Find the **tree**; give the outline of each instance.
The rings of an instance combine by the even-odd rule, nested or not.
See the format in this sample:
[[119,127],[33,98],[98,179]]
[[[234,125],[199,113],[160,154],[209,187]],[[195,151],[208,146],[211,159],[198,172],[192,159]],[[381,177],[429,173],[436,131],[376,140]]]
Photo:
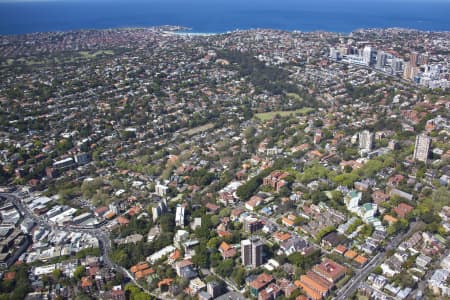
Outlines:
[[408,222],[404,219],[400,219],[400,220],[387,227],[387,232],[389,235],[393,235],[403,231],[406,231],[408,228]]
[[195,254],[192,258],[192,262],[196,265],[201,268],[205,268],[209,267],[209,255],[207,249],[204,244],[201,244],[195,248]]
[[216,269],[216,272],[223,277],[229,277],[233,271],[234,264],[234,260],[232,259],[225,259],[227,260],[223,260],[221,263],[220,262]]
[[78,281],[82,279],[81,278],[85,275],[85,272],[86,270],[84,266],[80,265],[79,267],[78,265],[74,272],[74,278],[78,280]]
[[216,249],[221,241],[220,240],[218,237],[214,237],[210,239],[207,244],[207,247],[210,248]]
[[238,286],[242,286],[245,282],[246,271],[245,270],[243,267],[239,266],[240,267],[234,268],[234,269],[231,276],[233,280]]
[[258,176],[255,176],[237,189],[237,196],[242,200],[246,200],[251,197],[262,183],[262,179]]
[[215,252],[210,255],[210,266],[214,268],[218,266],[222,259],[222,257],[220,253],[219,252]]
[[62,274],[62,271],[60,269],[56,269],[52,271],[52,277],[53,277],[55,281],[57,281],[61,278]]
[[444,187],[441,187],[439,188],[433,192],[432,197],[433,203],[436,205],[432,206],[437,210],[440,210],[442,207],[443,206],[447,204],[448,206],[448,199],[450,199],[450,191],[448,188]]
[[150,295],[140,290],[140,288],[133,284],[127,284],[125,288],[126,294],[128,296],[127,298],[131,300],[149,300],[154,299]]
[[328,201],[328,197],[326,196],[325,192],[317,192],[319,191],[315,192],[311,195],[311,199],[315,205],[321,202],[326,202]]
[[333,226],[328,226],[324,228],[317,233],[317,240],[320,241],[321,241],[324,236],[336,230],[337,229]]
[[340,202],[343,198],[343,196],[342,192],[337,190],[333,190],[331,193],[331,200],[336,202]]
[[299,268],[301,273],[303,273],[308,269],[314,265],[320,262],[320,249],[319,249],[307,255],[302,255],[301,253],[297,252],[292,254],[287,257],[288,261],[295,265]]
[[57,143],[56,148],[57,151],[60,155],[64,153],[73,147],[73,144],[72,139],[63,139]]
[[373,226],[369,225],[370,224],[365,224],[362,228],[360,232],[363,236],[367,237],[371,236],[374,230]]
[[383,271],[382,270],[381,266],[377,266],[373,271],[373,273],[378,274],[376,275],[381,275]]
[[87,199],[88,199],[92,198],[95,194],[101,187],[103,184],[103,180],[100,178],[96,178],[96,179],[89,181],[83,181],[82,185],[81,186],[81,192],[83,193],[83,197]]
[[28,277],[28,268],[30,267],[24,264],[17,267],[16,266],[12,267],[12,271],[15,271],[16,273],[14,280],[5,280],[1,282],[0,287],[0,299],[25,299],[27,294],[31,291],[31,284]]
[[227,207],[226,207],[222,209],[221,209],[219,213],[219,217],[223,218],[224,217],[230,216],[231,212],[231,208]]
[[219,216],[217,215],[212,215],[210,219],[211,221],[212,226],[214,226],[214,227],[218,225],[219,225],[220,221]]
[[77,294],[75,299],[78,300],[90,300],[91,298],[90,296],[82,292],[81,292]]
[[162,231],[165,232],[173,232],[174,228],[175,228],[175,224],[174,220],[175,216],[171,213],[167,213],[160,217],[159,221],[161,228]]

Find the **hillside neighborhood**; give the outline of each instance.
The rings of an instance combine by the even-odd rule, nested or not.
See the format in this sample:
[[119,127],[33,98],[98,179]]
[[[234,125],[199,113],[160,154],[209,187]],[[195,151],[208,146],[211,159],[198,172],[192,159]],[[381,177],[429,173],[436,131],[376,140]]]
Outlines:
[[137,29],[88,30],[0,37],[0,299],[256,299],[260,300],[279,299],[446,299],[450,297],[450,68],[450,33],[401,29],[357,30],[348,35],[326,32],[292,32],[264,29],[242,30],[212,35],[181,34],[178,25]]

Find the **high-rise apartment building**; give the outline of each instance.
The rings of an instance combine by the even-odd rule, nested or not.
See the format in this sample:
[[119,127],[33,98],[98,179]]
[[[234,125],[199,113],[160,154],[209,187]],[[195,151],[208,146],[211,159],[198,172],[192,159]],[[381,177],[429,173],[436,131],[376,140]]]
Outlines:
[[418,60],[419,65],[426,65],[428,64],[429,58],[428,54],[421,54],[419,58],[419,62]]
[[374,56],[375,52],[375,49],[369,46],[366,46],[363,50],[363,61],[368,65],[374,64],[373,63]]
[[411,52],[410,55],[410,63],[412,67],[416,67],[418,65],[419,57],[419,53],[417,52]]
[[391,62],[391,65],[394,72],[400,72],[402,69],[403,61],[401,59],[393,58]]
[[365,130],[359,133],[359,148],[362,150],[370,151],[373,147],[373,143],[374,137],[373,133],[372,133],[367,130]]
[[249,238],[251,239],[242,240],[241,243],[241,256],[242,264],[245,266],[251,266],[254,268],[258,267],[258,266],[262,265],[263,261],[263,244],[259,239],[255,238]]
[[416,137],[416,139],[414,153],[414,154],[413,158],[416,160],[426,162],[428,158],[431,142],[431,138],[425,134],[421,134]]
[[376,67],[378,68],[382,68],[386,65],[387,61],[387,55],[386,53],[382,51],[378,51],[376,58]]

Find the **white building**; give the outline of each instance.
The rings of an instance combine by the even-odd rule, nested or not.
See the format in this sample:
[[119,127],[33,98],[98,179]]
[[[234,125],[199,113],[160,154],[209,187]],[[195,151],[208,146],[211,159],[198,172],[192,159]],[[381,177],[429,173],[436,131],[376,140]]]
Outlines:
[[174,246],[170,245],[169,245],[148,257],[147,256],[147,261],[151,263],[153,263],[166,256],[174,252],[176,248]]
[[363,50],[363,60],[365,64],[370,65],[373,63],[373,56],[374,56],[376,52],[375,49],[369,46],[366,46]]
[[165,197],[167,193],[168,187],[162,184],[158,183],[155,187],[155,192],[157,195],[161,197]]
[[185,223],[185,207],[180,205],[178,205],[176,209],[176,211],[175,222],[176,226],[184,227],[185,226],[184,221]]
[[374,136],[375,135],[367,130],[365,130],[360,133],[359,134],[359,148],[363,151],[368,151],[372,150],[373,146]]
[[429,153],[431,142],[431,138],[425,134],[421,134],[416,137],[416,139],[414,153],[413,158],[420,161],[425,162],[427,161]]
[[153,222],[154,222],[162,215],[167,211],[167,203],[165,199],[162,199],[158,204],[152,207],[152,212]]

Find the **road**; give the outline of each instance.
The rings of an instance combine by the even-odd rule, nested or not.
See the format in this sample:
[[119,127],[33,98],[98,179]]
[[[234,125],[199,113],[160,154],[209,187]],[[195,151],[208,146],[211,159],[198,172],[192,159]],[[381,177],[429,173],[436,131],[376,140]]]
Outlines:
[[[333,299],[340,300],[345,300],[350,298],[350,296],[354,294],[359,286],[360,282],[366,278],[386,257],[386,251],[381,251],[374,257],[370,261],[365,267],[355,273],[355,276],[345,285],[337,292],[337,296]],[[413,233],[421,224],[417,222],[412,223],[408,232],[394,237],[386,248],[390,250],[397,248],[400,243],[409,235]]]
[[142,290],[148,294],[160,299],[164,299],[166,298],[147,289],[138,282],[135,279],[129,271],[122,267],[116,264],[110,259],[109,255],[111,252],[111,242],[109,236],[108,231],[102,228],[94,228],[90,229],[86,228],[81,228],[69,225],[67,226],[58,226],[50,223],[42,217],[36,215],[25,205],[22,202],[17,195],[4,193],[0,193],[0,196],[5,198],[13,203],[24,216],[32,219],[40,226],[48,230],[57,230],[70,233],[85,233],[93,236],[98,239],[101,256],[105,265],[112,269],[121,273]]
[[239,290],[233,282],[227,278],[225,278],[218,274],[212,269],[214,268],[210,268],[210,272],[214,275],[216,276],[223,281],[234,291],[238,292],[242,292],[243,291]]

